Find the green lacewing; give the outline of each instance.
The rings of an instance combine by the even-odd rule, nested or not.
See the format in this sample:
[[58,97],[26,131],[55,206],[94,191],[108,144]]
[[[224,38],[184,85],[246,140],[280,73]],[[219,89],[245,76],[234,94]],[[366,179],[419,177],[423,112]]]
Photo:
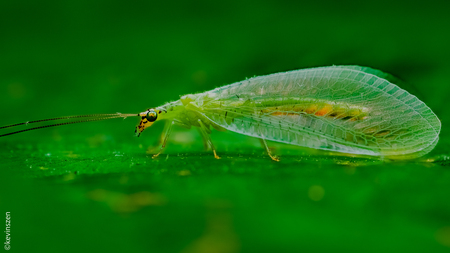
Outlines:
[[[197,127],[217,159],[219,157],[210,137],[211,129],[222,131],[228,130],[241,134],[258,138],[273,161],[279,159],[272,155],[266,141],[273,141],[311,148],[351,154],[396,159],[413,159],[429,153],[437,144],[441,127],[440,121],[430,108],[417,98],[396,85],[398,79],[381,71],[366,67],[354,66],[330,66],[290,71],[255,77],[201,93],[184,95],[178,100],[135,114],[101,114],[61,117],[27,122],[1,127],[0,129],[25,126],[22,130],[4,133],[0,137],[41,128],[92,121],[138,116],[142,119],[134,131],[138,136],[156,121],[166,120],[161,150],[152,157],[157,157],[165,147],[173,125],[178,125],[186,128]],[[29,124],[46,123],[41,126],[27,128]],[[65,122],[54,124],[46,122],[60,120]]]

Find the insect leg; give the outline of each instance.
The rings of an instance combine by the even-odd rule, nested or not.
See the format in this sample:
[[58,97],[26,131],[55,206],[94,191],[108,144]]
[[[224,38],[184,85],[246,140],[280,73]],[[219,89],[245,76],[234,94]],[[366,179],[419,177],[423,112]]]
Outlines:
[[164,128],[155,144],[148,147],[146,153],[149,154],[154,153],[157,147],[163,144],[165,138],[165,134],[170,126],[171,126],[171,122],[169,121],[165,121],[165,123]]
[[259,140],[266,150],[266,151],[270,157],[273,161],[277,161],[278,163],[279,159],[277,156],[273,156],[267,144],[265,139],[264,138],[260,138]]
[[168,138],[170,135],[172,128],[175,123],[175,121],[172,121],[172,122],[165,126],[166,129],[163,142],[161,147],[158,153],[152,156],[153,159],[158,157],[162,152],[166,145]]
[[196,128],[199,133],[201,134],[204,148],[206,150],[208,150],[209,146],[207,138],[205,137],[200,129],[201,128]]
[[201,132],[203,137],[207,142],[211,148],[214,154],[214,156],[216,159],[220,159],[221,158],[217,155],[216,150],[209,135],[207,133],[207,129],[206,127],[200,119],[198,119],[198,120],[200,127],[200,132]]
[[170,126],[171,128],[171,126],[173,123],[174,122],[166,121],[164,127],[164,128],[161,134],[159,139],[158,140],[158,145],[161,145],[164,141],[165,134],[167,131]]

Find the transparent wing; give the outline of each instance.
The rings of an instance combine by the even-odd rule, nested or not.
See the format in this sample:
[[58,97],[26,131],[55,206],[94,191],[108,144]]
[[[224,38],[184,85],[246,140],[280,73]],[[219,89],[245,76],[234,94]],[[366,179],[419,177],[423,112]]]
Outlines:
[[293,71],[252,78],[197,95],[196,102],[208,118],[226,129],[254,137],[263,137],[269,140],[314,148],[358,154],[385,156],[419,156],[428,152],[436,145],[441,126],[440,121],[430,108],[414,96],[389,81],[395,78],[380,71],[358,66],[334,66]]

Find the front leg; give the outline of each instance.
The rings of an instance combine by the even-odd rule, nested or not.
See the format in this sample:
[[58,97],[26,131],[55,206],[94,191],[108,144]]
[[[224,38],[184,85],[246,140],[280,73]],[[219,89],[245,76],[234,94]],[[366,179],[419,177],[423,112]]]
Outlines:
[[163,140],[162,145],[158,153],[152,156],[153,159],[157,158],[162,152],[164,149],[167,143],[168,138],[170,135],[172,128],[175,123],[175,121],[169,122],[171,123],[166,124],[165,128],[165,132]]

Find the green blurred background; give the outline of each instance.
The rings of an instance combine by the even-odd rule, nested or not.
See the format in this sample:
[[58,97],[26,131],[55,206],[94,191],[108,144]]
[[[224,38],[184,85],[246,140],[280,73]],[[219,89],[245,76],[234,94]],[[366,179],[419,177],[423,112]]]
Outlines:
[[441,140],[429,157],[441,156],[439,163],[408,162],[404,163],[387,163],[362,159],[329,156],[325,153],[283,145],[271,144],[282,159],[279,163],[272,162],[264,153],[257,140],[231,133],[213,132],[212,137],[223,159],[215,160],[210,152],[205,150],[197,132],[176,128],[165,153],[157,161],[150,158],[162,127],[159,123],[136,138],[133,134],[138,119],[131,118],[59,127],[0,138],[0,212],[11,212],[11,250],[18,252],[215,252],[220,253],[249,252],[448,252],[450,248],[450,175],[448,157],[450,150],[448,99],[450,88],[450,34],[450,1],[428,1],[421,3],[394,1],[334,1],[313,3],[297,1],[91,1],[81,0],[51,1],[0,1],[0,91],[1,125],[59,116],[98,113],[136,113],[178,98],[183,94],[200,92],[254,76],[309,67],[345,64],[368,66],[394,74],[409,84],[406,88],[428,104],[442,121]]

